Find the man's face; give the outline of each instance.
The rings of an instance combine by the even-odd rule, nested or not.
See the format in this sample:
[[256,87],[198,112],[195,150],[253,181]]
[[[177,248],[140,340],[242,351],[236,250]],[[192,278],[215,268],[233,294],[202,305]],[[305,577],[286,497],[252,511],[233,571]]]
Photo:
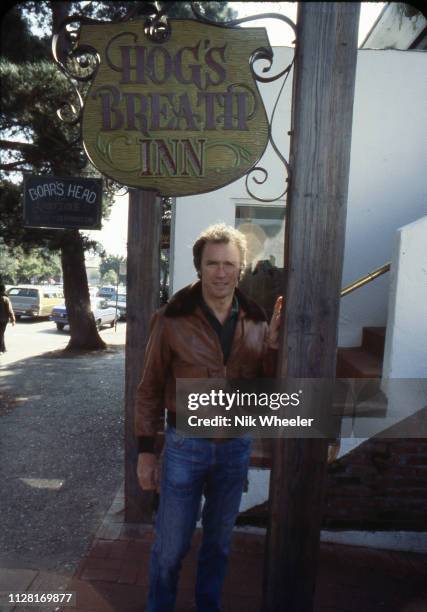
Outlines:
[[239,251],[236,245],[232,243],[219,243],[207,242],[202,253],[200,274],[201,273],[202,292],[205,299],[218,299],[231,297],[238,283],[240,270],[240,256]]

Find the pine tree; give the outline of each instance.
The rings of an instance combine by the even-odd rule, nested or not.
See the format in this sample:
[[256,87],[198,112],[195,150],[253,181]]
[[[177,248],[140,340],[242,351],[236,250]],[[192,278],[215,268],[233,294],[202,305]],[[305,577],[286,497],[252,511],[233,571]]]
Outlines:
[[[72,102],[75,95],[68,81],[53,63],[50,52],[50,42],[48,37],[38,38],[32,35],[24,16],[23,5],[16,5],[5,16],[2,23],[3,36],[2,57],[0,64],[0,76],[2,80],[2,111],[0,126],[2,137],[0,145],[4,152],[0,164],[0,224],[1,236],[10,249],[20,246],[27,252],[36,247],[45,247],[53,251],[60,251],[63,274],[65,300],[70,323],[70,341],[67,348],[93,350],[106,348],[106,344],[99,335],[90,306],[88,285],[83,253],[96,245],[82,236],[78,230],[50,230],[24,227],[22,204],[22,172],[66,176],[75,176],[81,173],[81,155],[79,149],[69,145],[79,137],[76,129],[61,122],[57,116],[57,110],[68,100]],[[52,8],[54,20],[65,16],[66,3],[37,3]],[[31,2],[24,6],[31,9]]]

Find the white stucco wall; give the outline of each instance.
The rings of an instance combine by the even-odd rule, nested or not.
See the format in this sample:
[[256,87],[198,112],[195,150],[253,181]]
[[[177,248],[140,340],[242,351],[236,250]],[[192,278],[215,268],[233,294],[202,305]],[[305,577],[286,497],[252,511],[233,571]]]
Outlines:
[[[427,213],[427,175],[426,168],[427,114],[424,109],[427,96],[427,53],[419,51],[399,51],[359,50],[357,64],[345,252],[342,285],[346,285],[390,260],[396,229],[415,220]],[[208,194],[177,199],[175,210],[175,232],[173,256],[172,290],[177,290],[195,278],[192,262],[191,247],[198,234],[209,224],[221,221],[234,225],[236,202],[252,202],[244,188],[244,178],[227,187]],[[386,275],[344,298],[341,303],[339,327],[339,346],[359,345],[363,326],[386,325],[389,275]],[[291,94],[291,83],[289,79],[282,95],[273,129],[284,155],[288,159]],[[282,191],[285,176],[279,162],[271,164],[272,156],[265,163],[272,177],[268,195],[274,196]],[[264,86],[261,91],[268,110],[272,108],[278,84],[273,91]],[[293,51],[287,48],[276,48],[275,52],[282,58],[278,65],[283,66],[290,61]]]
[[398,230],[396,237],[392,265],[388,318],[386,336],[383,372],[383,378],[427,378],[427,215],[421,219]]
[[[424,109],[427,96],[427,54],[417,51],[379,51],[361,50],[358,54],[353,124],[345,252],[343,274],[343,286],[391,260],[395,231],[403,225],[414,221],[427,213],[427,179],[426,166],[427,114]],[[386,325],[390,275],[385,275],[342,299],[340,313],[339,346],[354,346],[360,344],[362,327]]]

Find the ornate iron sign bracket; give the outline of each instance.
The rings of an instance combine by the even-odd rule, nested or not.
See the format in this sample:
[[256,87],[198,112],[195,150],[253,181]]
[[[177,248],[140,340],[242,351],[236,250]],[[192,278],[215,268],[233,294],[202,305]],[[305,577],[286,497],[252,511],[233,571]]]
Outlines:
[[[288,188],[274,197],[265,198],[256,193],[257,186],[268,185],[270,174],[262,160],[269,146],[285,168],[289,182],[289,164],[273,138],[272,127],[278,104],[294,62],[276,70],[275,57],[264,28],[239,28],[241,24],[268,18],[280,20],[296,33],[296,26],[288,17],[275,13],[265,13],[219,23],[207,18],[193,1],[191,7],[195,19],[181,20],[168,18],[167,6],[160,11],[154,4],[144,4],[145,17],[137,19],[138,7],[118,22],[104,22],[77,15],[67,17],[53,41],[53,56],[57,65],[70,81],[76,93],[76,103],[67,102],[57,111],[61,120],[80,127],[84,151],[95,166],[116,186],[131,186],[154,190],[164,196],[179,196],[212,191],[245,176],[246,191],[251,198],[264,202],[272,202],[284,197]],[[270,116],[266,114],[258,86],[281,80],[282,82]]]

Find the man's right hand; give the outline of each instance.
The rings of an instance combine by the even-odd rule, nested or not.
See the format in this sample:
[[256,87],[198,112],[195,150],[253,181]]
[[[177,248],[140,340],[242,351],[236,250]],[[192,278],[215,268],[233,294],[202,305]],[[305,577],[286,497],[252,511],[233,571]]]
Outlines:
[[140,453],[138,456],[137,471],[137,475],[140,486],[144,490],[157,490],[159,483],[159,461],[155,454],[151,453]]

